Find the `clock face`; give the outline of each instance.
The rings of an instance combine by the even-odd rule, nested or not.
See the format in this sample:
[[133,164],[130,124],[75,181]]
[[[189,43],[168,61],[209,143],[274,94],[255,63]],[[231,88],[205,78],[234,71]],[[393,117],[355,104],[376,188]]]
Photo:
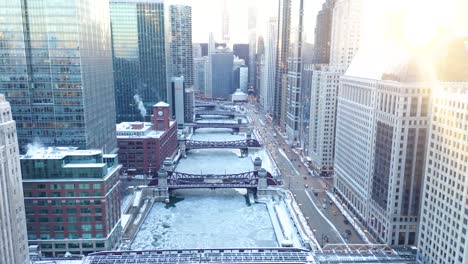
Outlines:
[[163,116],[163,111],[158,111],[158,115],[160,116]]

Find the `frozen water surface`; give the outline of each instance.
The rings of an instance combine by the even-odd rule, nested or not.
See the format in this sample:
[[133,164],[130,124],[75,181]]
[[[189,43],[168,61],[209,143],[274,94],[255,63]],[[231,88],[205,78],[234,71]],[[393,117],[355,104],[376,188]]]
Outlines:
[[199,174],[214,174],[237,173],[247,172],[253,170],[253,163],[249,157],[240,158],[240,151],[233,149],[204,149],[200,150],[190,150],[187,154],[187,158],[181,158],[176,168],[176,171],[181,172]]
[[131,247],[134,250],[163,249],[206,248],[251,247],[278,247],[266,205],[260,204],[248,205],[244,196],[240,192],[230,189],[209,190],[204,188],[197,190],[179,190],[175,192],[180,200],[171,206],[160,203],[155,204],[145,220]]
[[[196,190],[178,190],[174,192],[178,198],[170,200],[175,204],[168,206],[162,203],[155,203],[141,227],[131,247],[134,250],[161,249],[206,248],[249,247],[278,247],[273,228],[266,205],[262,204],[247,205],[245,194],[245,190],[221,189],[216,190],[198,189]],[[253,163],[251,157],[240,158],[240,151],[233,149],[207,149],[205,150],[193,150],[188,152],[187,158],[182,158],[176,168],[179,172],[211,174],[238,173],[253,170]],[[220,141],[245,139],[245,134],[231,134],[229,129],[198,129],[191,139],[196,140]],[[259,153],[260,157],[265,157],[264,153]]]
[[228,141],[243,140],[246,138],[245,133],[233,134],[231,129],[219,128],[200,128],[202,129],[197,129],[195,134],[193,134],[192,139],[192,140],[203,141]]

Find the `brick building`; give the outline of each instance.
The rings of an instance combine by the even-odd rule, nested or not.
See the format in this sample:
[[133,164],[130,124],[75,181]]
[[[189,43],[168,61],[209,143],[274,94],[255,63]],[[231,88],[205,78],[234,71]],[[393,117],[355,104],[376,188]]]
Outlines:
[[130,175],[155,175],[160,168],[162,163],[165,158],[173,156],[176,152],[178,148],[177,135],[177,122],[170,120],[169,105],[163,102],[160,102],[153,106],[152,122],[124,122],[117,125],[117,135],[119,162],[123,166],[122,171]]
[[79,150],[74,147],[54,147],[29,149],[26,155],[21,156],[21,168],[23,176],[23,183],[28,239],[30,245],[40,245],[42,252],[45,256],[62,256],[67,252],[74,254],[87,254],[98,251],[115,249],[121,239],[119,176],[120,166],[117,161],[117,154],[105,155],[99,150]]

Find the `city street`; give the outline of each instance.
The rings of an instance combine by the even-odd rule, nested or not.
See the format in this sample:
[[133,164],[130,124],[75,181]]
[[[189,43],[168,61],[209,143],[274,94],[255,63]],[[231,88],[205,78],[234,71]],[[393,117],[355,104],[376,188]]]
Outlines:
[[[285,187],[292,192],[301,208],[304,215],[308,221],[310,228],[315,232],[317,240],[322,244],[333,243],[348,243],[359,244],[364,243],[351,225],[345,223],[345,218],[336,207],[328,198],[325,192],[327,185],[321,178],[311,175],[308,169],[302,163],[299,156],[294,152],[281,136],[274,128],[272,124],[265,118],[264,114],[256,111],[250,104],[247,108],[248,114],[252,120],[252,124],[263,139],[263,143],[270,152],[274,159],[283,178]],[[346,240],[343,236],[346,230],[350,230],[351,234]]]

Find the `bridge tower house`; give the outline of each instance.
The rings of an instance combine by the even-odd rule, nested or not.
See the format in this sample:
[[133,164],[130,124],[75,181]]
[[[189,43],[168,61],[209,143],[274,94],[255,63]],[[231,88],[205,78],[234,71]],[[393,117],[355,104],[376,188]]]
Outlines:
[[257,194],[260,195],[265,195],[267,192],[268,185],[267,184],[267,175],[268,175],[267,171],[263,168],[258,171],[258,181]]
[[262,162],[261,158],[257,157],[256,159],[255,157],[254,164],[254,171],[260,171],[260,170],[262,166]]
[[187,154],[186,147],[186,138],[183,134],[179,140],[179,149],[182,157],[186,158]]
[[158,171],[158,184],[155,195],[156,200],[159,201],[169,202],[169,193],[167,177],[167,172],[163,169],[162,169]]

